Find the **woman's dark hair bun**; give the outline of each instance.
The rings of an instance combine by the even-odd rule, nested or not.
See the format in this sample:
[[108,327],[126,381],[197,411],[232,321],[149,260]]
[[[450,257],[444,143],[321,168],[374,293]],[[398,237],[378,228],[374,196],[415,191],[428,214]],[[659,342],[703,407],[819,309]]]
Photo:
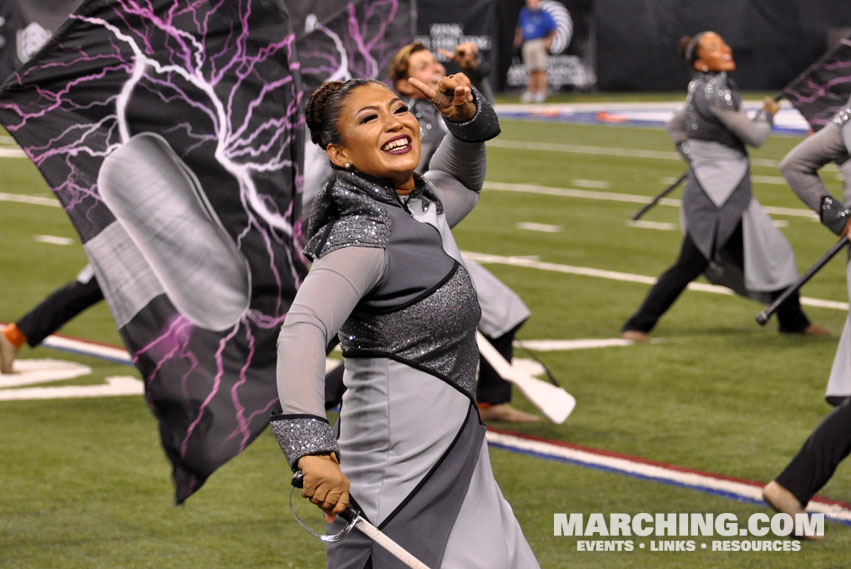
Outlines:
[[680,57],[687,60],[687,49],[692,40],[692,36],[683,36],[678,40],[677,47],[677,52]]
[[311,141],[323,147],[322,140],[323,133],[326,129],[324,123],[333,114],[328,107],[329,101],[333,95],[343,87],[344,82],[340,81],[329,81],[324,83],[312,93],[307,104],[305,112],[307,125],[310,131]]

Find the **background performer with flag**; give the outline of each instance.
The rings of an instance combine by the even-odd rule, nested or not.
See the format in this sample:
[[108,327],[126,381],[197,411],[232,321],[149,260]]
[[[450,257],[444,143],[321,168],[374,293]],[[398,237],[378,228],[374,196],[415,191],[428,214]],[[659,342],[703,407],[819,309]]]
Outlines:
[[[746,145],[760,147],[770,134],[773,116],[780,106],[768,98],[752,121],[741,108],[741,94],[726,74],[736,68],[731,49],[717,33],[707,31],[680,41],[679,51],[695,74],[685,105],[668,123],[668,132],[681,151],[686,151],[690,168],[683,196],[683,215],[685,234],[678,259],[656,282],[639,308],[622,327],[620,336],[639,342],[649,342],[649,333],[690,282],[704,272],[711,281],[731,288],[738,293],[765,302],[770,302],[797,278],[797,269],[792,248],[753,196]],[[801,309],[797,293],[777,309],[781,333],[828,334],[828,330],[811,324]]]
[[[480,311],[475,292],[450,230],[473,208],[485,177],[485,141],[499,134],[495,112],[462,74],[443,78],[436,90],[414,79],[411,83],[439,108],[450,128],[424,177],[414,173],[420,158],[419,124],[406,105],[381,82],[360,79],[327,83],[313,94],[306,110],[312,140],[324,148],[338,172],[318,196],[308,227],[308,252],[315,260],[294,301],[279,338],[278,383],[283,413],[272,418],[272,428],[290,466],[304,473],[304,495],[331,515],[342,512],[348,501],[349,478],[353,495],[367,519],[428,566],[532,569],[539,566],[494,478],[474,397],[477,351],[475,337]],[[324,347],[339,329],[345,363],[347,390],[343,399],[338,443],[323,413]],[[387,553],[360,534],[352,534],[328,547],[329,568],[395,567]]]

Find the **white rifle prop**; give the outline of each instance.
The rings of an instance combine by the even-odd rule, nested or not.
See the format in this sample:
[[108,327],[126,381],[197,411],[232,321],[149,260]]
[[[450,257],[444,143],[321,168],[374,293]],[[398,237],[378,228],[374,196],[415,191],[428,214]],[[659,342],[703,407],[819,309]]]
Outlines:
[[299,469],[292,478],[292,487],[290,493],[290,507],[293,514],[299,524],[312,535],[327,543],[341,541],[354,528],[356,528],[390,553],[411,569],[428,569],[430,568],[362,517],[359,512],[350,505],[339,516],[348,522],[345,528],[338,533],[331,535],[319,534],[315,532],[301,520],[295,511],[292,500],[293,488],[303,488],[303,474]]
[[551,421],[558,424],[563,423],[573,410],[576,404],[576,399],[562,388],[534,377],[508,362],[481,333],[477,330],[476,337],[480,353],[503,379],[517,386],[530,402],[534,405]]

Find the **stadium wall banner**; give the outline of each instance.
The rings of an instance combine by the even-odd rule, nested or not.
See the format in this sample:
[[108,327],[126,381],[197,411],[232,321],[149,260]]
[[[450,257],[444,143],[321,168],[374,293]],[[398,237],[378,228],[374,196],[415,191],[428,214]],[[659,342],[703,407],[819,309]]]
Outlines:
[[[550,90],[593,90],[597,84],[596,61],[596,40],[594,10],[594,0],[541,0],[540,7],[550,13],[557,25],[557,32],[549,52],[547,82]],[[526,87],[528,80],[528,73],[517,51],[512,49],[504,49],[502,53],[510,56],[505,79],[505,86],[510,89],[521,89]],[[523,3],[509,2],[503,7],[502,17],[516,26],[517,18]],[[510,34],[513,43],[513,27]],[[511,48],[510,44],[505,48]]]
[[[496,11],[497,3],[493,0],[471,0],[466,2],[450,3],[420,1],[417,6],[416,40],[424,43],[447,68],[447,74],[459,71],[451,61],[447,66],[448,59],[438,50],[442,49],[452,52],[459,43],[474,42],[479,50],[481,60],[487,63],[493,72],[495,60],[497,56],[496,43]],[[496,78],[493,74],[490,78],[492,85]]]
[[596,0],[597,63],[599,90],[678,90],[684,93],[692,72],[675,50],[679,39],[708,29],[718,32],[733,49],[736,65],[733,76],[741,89],[779,91],[825,52],[831,35],[839,29],[851,26],[851,3],[821,0],[778,2],[774,0],[746,0],[717,3],[694,0]]
[[77,230],[124,342],[145,384],[145,398],[158,421],[162,446],[172,466],[176,503],[183,503],[221,465],[244,450],[266,427],[271,412],[278,406],[275,372],[277,334],[305,271],[300,198],[304,144],[304,76],[325,77],[378,70],[378,61],[410,39],[412,28],[397,27],[391,18],[410,23],[410,3],[400,0],[334,0],[330,19],[313,18],[312,32],[297,36],[307,18],[294,21],[284,0],[237,0],[189,3],[178,0],[84,0],[38,52],[12,74],[0,89],[0,121],[39,169]]

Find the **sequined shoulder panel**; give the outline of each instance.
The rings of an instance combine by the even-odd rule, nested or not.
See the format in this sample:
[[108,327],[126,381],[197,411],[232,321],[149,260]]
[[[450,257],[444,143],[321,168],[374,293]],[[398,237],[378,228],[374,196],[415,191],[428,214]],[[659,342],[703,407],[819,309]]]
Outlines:
[[426,371],[448,382],[470,397],[474,397],[478,351],[476,345],[475,332],[481,313],[477,297],[468,273],[463,265],[456,263],[455,270],[428,295],[414,303],[392,312],[376,313],[362,306],[355,310],[339,332],[344,357],[390,357]]
[[317,199],[309,225],[309,239],[304,251],[306,256],[312,259],[319,258],[335,250],[350,246],[363,247],[386,247],[391,231],[392,224],[390,215],[386,211],[387,204],[348,184],[330,181]]
[[725,73],[701,73],[689,84],[689,94],[686,105],[686,136],[690,139],[718,142],[747,154],[743,143],[733,132],[729,130],[713,112],[713,110],[724,110],[737,111],[740,106],[740,97],[737,90],[729,85]]
[[710,108],[737,111],[740,107],[740,97],[737,91],[733,90],[728,83],[726,73],[716,73],[718,74],[705,75],[696,80],[695,95],[703,99]]

